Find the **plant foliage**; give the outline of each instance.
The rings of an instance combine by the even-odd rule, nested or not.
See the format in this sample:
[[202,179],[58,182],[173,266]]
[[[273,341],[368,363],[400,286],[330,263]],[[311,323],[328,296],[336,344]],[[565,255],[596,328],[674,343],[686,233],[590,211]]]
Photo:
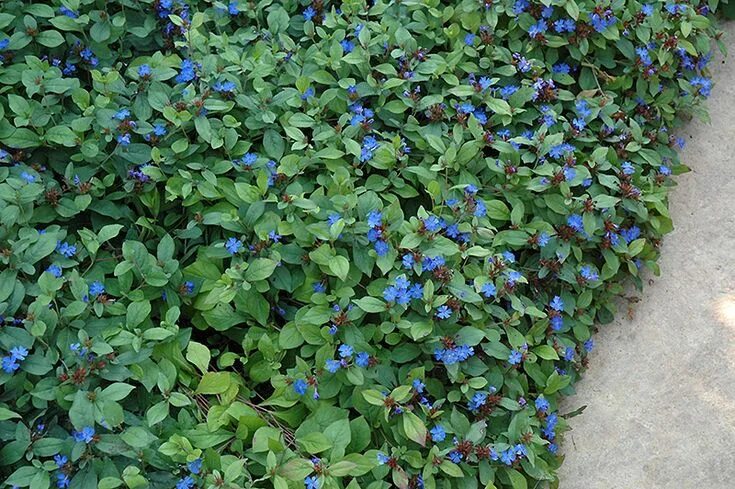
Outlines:
[[585,368],[594,325],[612,319],[612,301],[628,279],[641,286],[641,268],[656,270],[659,240],[672,226],[666,203],[673,175],[682,172],[671,131],[682,114],[704,115],[697,103],[711,93],[706,68],[717,32],[711,20],[714,2],[550,0],[297,1],[110,0],[4,1],[0,10],[0,355],[0,470],[7,486],[62,489],[167,488],[530,488],[556,485],[557,441],[567,425],[557,406]]

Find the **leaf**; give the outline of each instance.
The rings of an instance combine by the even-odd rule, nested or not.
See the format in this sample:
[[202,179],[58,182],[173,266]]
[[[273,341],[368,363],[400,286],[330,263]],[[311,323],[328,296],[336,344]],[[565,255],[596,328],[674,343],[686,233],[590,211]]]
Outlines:
[[410,412],[403,412],[403,427],[406,433],[407,437],[422,446],[426,445],[427,430],[423,421],[414,414]]
[[301,446],[304,451],[309,454],[318,454],[332,448],[332,443],[322,432],[313,432],[301,437],[297,437],[296,441],[299,446]]
[[331,259],[329,263],[329,268],[332,273],[342,280],[346,280],[350,267],[349,262],[346,257],[338,255]]
[[122,400],[126,397],[136,388],[132,385],[120,382],[116,382],[103,389],[101,393],[102,398],[106,401],[118,401]]
[[149,301],[142,301],[138,302],[134,302],[130,303],[127,309],[126,324],[128,328],[134,328],[141,324],[150,315],[151,309],[151,305]]
[[194,341],[190,341],[187,346],[186,359],[197,367],[203,374],[207,373],[211,356],[210,350],[204,345]]
[[262,280],[264,280],[272,275],[278,263],[273,260],[265,258],[258,258],[249,264],[244,276],[246,280],[250,282],[256,282]]
[[379,299],[372,297],[369,296],[358,299],[352,301],[362,310],[369,313],[377,313],[386,311],[386,303]]
[[226,391],[229,387],[231,383],[230,373],[224,372],[207,372],[202,378],[196,390],[196,394],[220,394]]

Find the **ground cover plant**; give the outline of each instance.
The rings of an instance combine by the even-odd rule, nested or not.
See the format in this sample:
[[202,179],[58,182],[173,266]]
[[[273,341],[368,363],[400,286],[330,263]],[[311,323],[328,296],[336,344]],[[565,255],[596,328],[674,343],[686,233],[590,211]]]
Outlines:
[[673,228],[666,206],[673,175],[685,171],[675,151],[683,142],[671,133],[681,116],[704,115],[699,103],[712,89],[706,70],[717,34],[710,16],[717,3],[558,0],[330,1],[63,0],[38,2],[6,0],[0,8],[0,440],[0,472],[7,487],[138,488],[553,488],[562,458],[557,444],[568,424],[557,408],[585,367],[595,325],[613,318],[612,302],[628,281],[640,286],[642,269],[655,270],[660,238]]

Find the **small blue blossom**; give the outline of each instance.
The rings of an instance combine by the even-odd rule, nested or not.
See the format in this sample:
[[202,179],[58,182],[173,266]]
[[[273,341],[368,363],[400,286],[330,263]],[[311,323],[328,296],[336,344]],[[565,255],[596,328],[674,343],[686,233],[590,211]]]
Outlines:
[[495,297],[497,292],[497,289],[495,285],[491,282],[486,282],[488,283],[483,284],[481,288],[481,291],[486,298]]
[[523,358],[521,351],[515,350],[515,349],[510,352],[509,356],[508,361],[511,365],[518,365],[522,362]]
[[103,283],[99,281],[94,281],[89,287],[89,294],[95,297],[105,293],[105,287]]
[[340,361],[330,359],[326,361],[325,367],[330,373],[334,373],[338,370],[340,369],[341,365]]
[[596,281],[599,279],[599,275],[588,265],[583,265],[580,270],[580,274],[585,280],[590,281]]
[[226,241],[225,246],[226,250],[232,255],[238,254],[244,247],[243,243],[237,238],[231,237]]
[[463,458],[463,457],[462,453],[456,450],[454,450],[450,452],[449,451],[448,456],[451,461],[456,464],[460,463]]
[[320,483],[318,477],[314,475],[315,476],[309,476],[304,479],[305,489],[319,489],[320,485]]
[[543,396],[539,396],[535,401],[535,406],[537,410],[544,413],[548,412],[550,405],[548,401]]
[[369,367],[370,361],[370,355],[366,352],[361,352],[356,355],[355,359],[355,363],[358,367],[365,368]]
[[342,344],[338,349],[339,354],[341,358],[347,358],[352,356],[354,352],[354,350],[351,345],[346,344]]
[[72,434],[75,441],[79,442],[83,442],[88,444],[94,440],[95,432],[94,427],[84,427],[79,431],[74,431]]
[[139,66],[137,72],[139,77],[144,78],[150,77],[152,75],[152,71],[151,68],[148,64],[144,64]]
[[198,458],[186,464],[189,471],[193,474],[198,475],[201,471],[203,462],[201,458]]
[[293,390],[299,395],[303,395],[307,392],[308,385],[306,381],[302,379],[296,379],[293,383]]
[[440,442],[444,441],[446,437],[446,433],[442,425],[436,425],[435,427],[430,430],[430,433],[432,441],[436,442]]
[[69,243],[58,241],[56,249],[59,253],[67,258],[71,258],[76,254],[77,250],[76,246],[68,244]]
[[176,484],[175,489],[191,489],[195,486],[195,482],[194,478],[189,475],[188,475],[180,479]]
[[317,13],[313,6],[309,5],[302,13],[303,16],[306,21],[310,21],[313,20]]
[[438,308],[436,313],[436,317],[440,319],[448,319],[452,314],[452,309],[445,305],[443,305]]

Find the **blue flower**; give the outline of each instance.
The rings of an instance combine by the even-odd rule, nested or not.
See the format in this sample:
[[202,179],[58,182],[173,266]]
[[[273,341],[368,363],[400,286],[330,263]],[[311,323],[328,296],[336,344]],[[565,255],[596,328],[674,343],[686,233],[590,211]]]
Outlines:
[[20,366],[12,356],[4,356],[1,361],[3,371],[8,374],[12,374],[20,368]]
[[465,45],[470,46],[472,46],[474,43],[476,36],[474,35],[475,34],[469,33],[465,35],[464,41]]
[[54,456],[54,461],[59,469],[68,463],[68,457],[65,456],[60,454],[58,454]]
[[439,256],[433,257],[425,256],[422,260],[422,267],[427,271],[433,271],[440,267],[445,265],[445,261],[443,257]]
[[338,370],[340,369],[341,365],[340,361],[331,359],[330,359],[326,361],[325,367],[330,373],[334,373]]
[[518,365],[522,362],[523,358],[521,351],[515,350],[515,349],[510,352],[509,356],[508,361],[511,365]]
[[619,233],[628,244],[633,241],[639,237],[641,233],[640,228],[634,225],[629,228],[620,229]]
[[104,284],[99,281],[94,281],[89,287],[89,294],[93,296],[98,296],[105,293],[105,288]]
[[599,275],[588,265],[583,265],[580,270],[580,274],[585,280],[590,281],[596,281],[599,279]]
[[313,6],[309,5],[302,13],[306,21],[311,21],[315,17],[317,13]]
[[543,248],[547,245],[548,245],[550,239],[549,235],[545,232],[542,232],[539,236],[538,234],[537,242],[539,246]]
[[80,442],[84,442],[88,444],[94,440],[95,432],[94,427],[84,427],[79,431],[74,431],[72,434],[75,441]]
[[552,66],[552,71],[553,73],[562,74],[569,74],[570,70],[570,66],[568,64],[564,63],[557,63]]
[[486,215],[487,211],[485,203],[480,199],[477,199],[475,203],[475,209],[472,214],[476,217],[483,217]]
[[568,361],[572,361],[574,357],[575,353],[575,352],[574,348],[570,347],[565,348],[564,356],[564,360]]
[[668,176],[672,174],[671,170],[668,166],[664,165],[660,165],[662,166],[659,166],[659,173],[661,173],[663,175]]
[[362,143],[360,159],[361,162],[367,162],[373,158],[374,151],[378,149],[379,145],[375,137],[371,136],[365,136]]
[[384,465],[390,461],[390,457],[385,454],[381,452],[377,452],[377,460],[380,465]]
[[382,225],[382,213],[377,210],[373,210],[368,214],[367,218],[367,222],[369,227],[374,228]]
[[319,489],[320,485],[320,483],[318,477],[314,475],[315,476],[309,476],[304,479],[305,489]]
[[436,313],[436,317],[440,319],[448,319],[452,314],[452,309],[445,305],[443,305],[438,308]]
[[67,7],[62,5],[59,9],[59,13],[63,15],[72,19],[76,19],[79,15],[76,11],[72,10]]
[[584,231],[583,223],[583,219],[581,215],[577,214],[573,214],[567,218],[567,225],[574,229],[575,231],[580,232]]
[[225,247],[230,254],[234,255],[240,252],[244,247],[242,242],[238,238],[230,237],[225,244]]
[[448,453],[449,460],[450,459],[454,464],[460,463],[463,458],[463,457],[462,453],[456,450],[454,450]]
[[176,83],[187,83],[192,81],[197,78],[196,71],[196,64],[190,59],[186,58],[182,60],[180,67],[180,72],[175,78]]
[[229,81],[221,81],[214,84],[213,89],[217,92],[226,95],[232,95],[236,88],[236,83]]
[[113,117],[114,119],[122,121],[126,119],[131,115],[130,111],[126,108],[122,108],[115,113]]
[[584,342],[583,346],[586,352],[588,352],[592,351],[595,345],[594,340],[592,339],[588,339],[588,340]]
[[117,136],[117,141],[120,145],[124,147],[129,145],[131,141],[131,137],[130,133],[125,133]]
[[59,278],[62,276],[62,270],[60,266],[55,264],[51,264],[45,271],[53,275],[54,277]]
[[139,77],[144,78],[149,77],[153,74],[151,68],[148,64],[144,64],[139,66],[137,72]]
[[511,287],[515,286],[516,282],[523,278],[522,274],[520,272],[516,271],[510,271],[507,275],[507,284]]
[[342,344],[338,349],[339,354],[341,358],[347,358],[352,356],[354,352],[354,350],[351,345],[346,344]]
[[631,175],[635,173],[635,169],[631,163],[632,162],[626,161],[621,165],[621,168],[622,172],[626,175]]
[[303,395],[307,392],[308,385],[306,381],[302,379],[296,379],[293,383],[293,390],[299,395]]
[[33,175],[27,172],[22,172],[20,176],[27,183],[33,183],[36,181],[36,177]]
[[540,19],[528,29],[528,33],[531,38],[536,38],[544,35],[548,27],[546,21],[542,19]]
[[500,453],[500,460],[507,465],[511,466],[516,459],[516,453],[512,449],[508,449]]
[[62,472],[57,472],[56,474],[57,482],[56,480],[56,485],[58,489],[64,489],[68,488],[71,480],[68,474],[66,474]]
[[552,329],[555,331],[559,331],[563,328],[564,324],[563,319],[560,315],[555,315],[557,316],[552,316],[550,321]]
[[431,437],[433,442],[439,442],[444,441],[446,437],[446,433],[442,425],[436,425],[435,427],[430,430]]
[[554,296],[554,297],[550,303],[550,307],[556,311],[563,311],[564,307],[564,305],[563,301],[560,296]]
[[22,346],[17,346],[10,349],[11,358],[16,361],[21,361],[25,360],[29,352],[28,349]]
[[228,5],[228,13],[233,16],[237,15],[241,12],[239,10],[238,3],[235,1],[231,1]]
[[425,219],[422,219],[423,224],[425,229],[430,232],[434,233],[440,231],[444,226],[443,221],[436,216],[431,215]]
[[389,246],[385,241],[379,240],[375,242],[374,247],[376,253],[379,257],[384,256],[388,253],[389,249]]
[[549,402],[542,395],[535,400],[535,406],[537,410],[545,413],[549,410],[550,406]]
[[188,461],[187,467],[189,471],[193,474],[198,475],[201,471],[203,462],[201,458],[198,458],[193,461],[189,462]]
[[178,489],[189,489],[193,488],[195,484],[195,480],[189,475],[187,475],[187,476],[179,480],[176,484],[175,488]]
[[413,253],[407,253],[403,255],[402,259],[402,263],[403,267],[407,269],[411,269],[414,265],[415,263],[415,259]]
[[474,355],[474,348],[468,345],[459,345],[454,347],[445,349],[437,348],[434,352],[434,356],[436,360],[445,364],[446,365],[450,365],[464,361]]
[[488,283],[483,284],[481,288],[481,291],[486,298],[495,297],[497,292],[497,289],[495,285],[491,282],[486,282]]
[[367,368],[369,365],[370,359],[370,355],[366,352],[359,352],[355,358],[355,364],[359,367],[363,368]]
[[354,50],[355,46],[354,43],[346,39],[343,39],[340,43],[344,53],[346,54],[350,53]]

